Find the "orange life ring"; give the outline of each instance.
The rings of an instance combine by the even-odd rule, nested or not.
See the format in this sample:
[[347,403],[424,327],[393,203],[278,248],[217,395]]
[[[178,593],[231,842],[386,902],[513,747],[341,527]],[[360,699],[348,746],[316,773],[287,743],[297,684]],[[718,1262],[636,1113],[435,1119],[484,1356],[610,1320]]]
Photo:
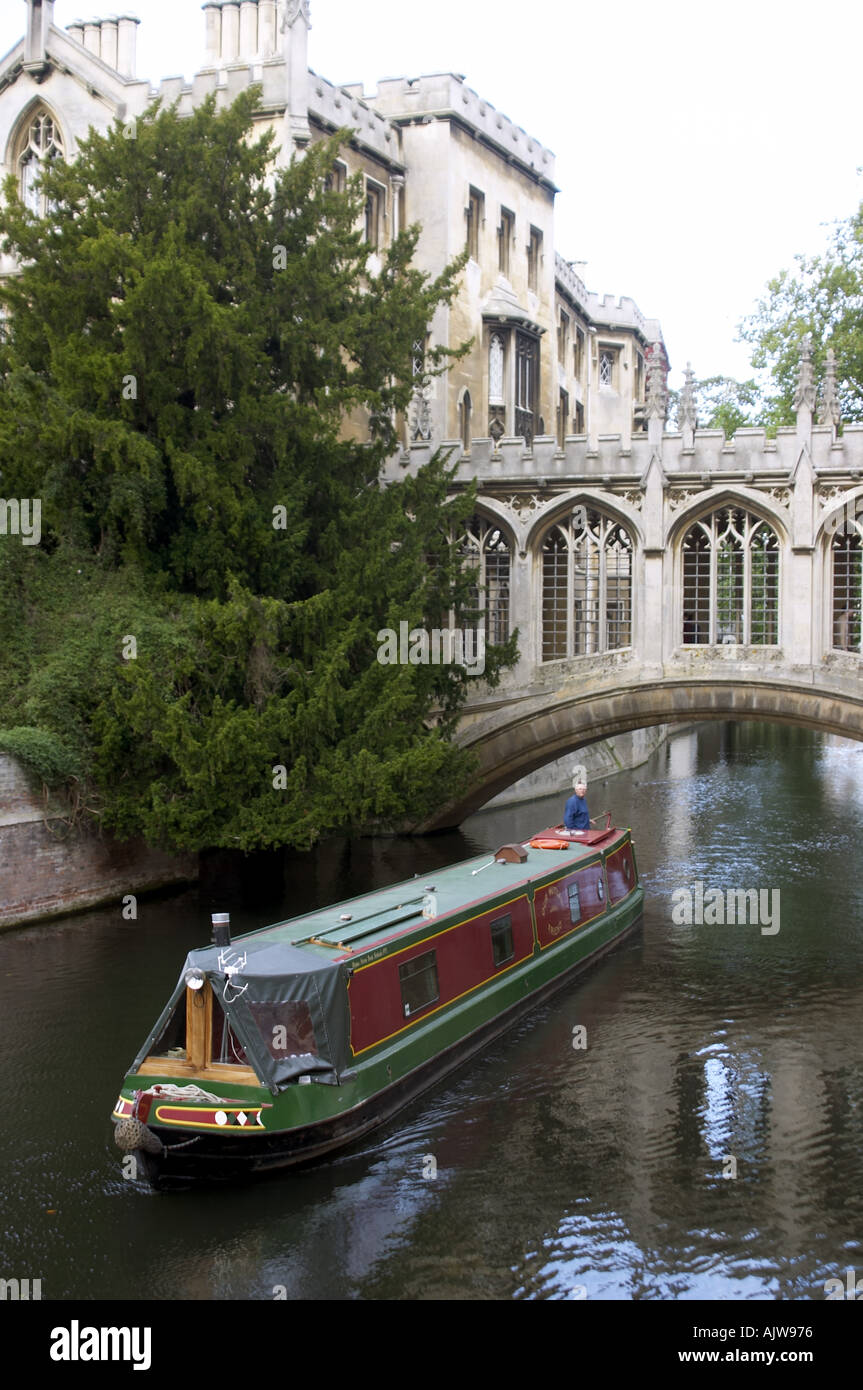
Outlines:
[[547,839],[538,838],[530,840],[530,846],[533,848],[551,850],[562,850],[570,847],[571,842],[557,839]]

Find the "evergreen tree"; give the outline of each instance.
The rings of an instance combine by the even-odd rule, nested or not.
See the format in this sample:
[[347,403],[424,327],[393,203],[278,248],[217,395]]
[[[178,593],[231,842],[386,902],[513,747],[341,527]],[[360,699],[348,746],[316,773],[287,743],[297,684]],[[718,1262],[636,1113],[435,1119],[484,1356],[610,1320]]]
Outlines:
[[[218,113],[210,99],[187,118],[156,104],[128,138],[120,122],[106,135],[91,133],[74,164],[55,164],[43,177],[52,212],[42,221],[21,205],[13,179],[7,180],[0,233],[23,267],[2,292],[9,316],[0,359],[0,445],[5,495],[42,500],[42,542],[28,550],[0,538],[0,639],[9,641],[14,680],[0,677],[0,725],[17,730],[35,729],[51,739],[51,766],[76,766],[84,802],[121,835],[142,833],[153,843],[182,848],[307,845],[322,833],[414,819],[447,798],[468,773],[470,761],[448,738],[471,676],[457,665],[382,665],[377,659],[379,629],[469,621],[472,583],[453,545],[474,505],[470,489],[451,501],[451,474],[442,458],[383,487],[380,469],[396,447],[395,420],[414,390],[412,349],[440,305],[455,295],[462,258],[431,280],[412,266],[418,228],[397,237],[374,274],[361,232],[361,180],[338,193],[328,177],[345,131],[273,173],[273,137],[251,134],[256,92]],[[513,641],[486,654],[485,679],[493,683],[516,650]],[[345,437],[345,421],[370,421],[365,440]],[[426,370],[440,372],[457,352],[430,353]]]

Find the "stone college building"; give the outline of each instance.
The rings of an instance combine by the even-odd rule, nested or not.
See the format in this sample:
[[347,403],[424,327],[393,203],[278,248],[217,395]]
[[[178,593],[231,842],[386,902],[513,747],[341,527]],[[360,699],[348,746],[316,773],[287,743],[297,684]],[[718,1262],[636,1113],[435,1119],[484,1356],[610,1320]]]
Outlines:
[[[405,446],[428,440],[458,441],[467,455],[475,438],[496,449],[502,439],[548,437],[560,450],[570,435],[595,443],[604,433],[620,434],[623,448],[645,428],[645,385],[651,356],[667,370],[659,323],[644,317],[632,300],[592,295],[554,245],[554,154],[471,90],[460,75],[445,73],[382,81],[374,95],[365,96],[361,85],[338,87],[308,69],[309,0],[208,0],[203,6],[202,65],[192,78],[166,77],[156,86],[136,73],[137,18],[123,14],[56,27],[53,0],[26,0],[27,33],[0,62],[0,144],[4,174],[15,174],[26,202],[39,211],[38,170],[44,160],[73,157],[90,126],[103,133],[118,117],[126,123],[142,115],[156,95],[188,112],[210,92],[225,104],[253,82],[263,87],[258,123],[276,131],[279,163],[343,126],[354,132],[334,175],[339,180],[360,172],[365,182],[364,232],[377,252],[408,222],[422,224],[416,262],[433,276],[466,245],[470,256],[457,301],[438,310],[426,343],[416,343],[417,369],[429,344],[455,345],[472,337],[472,353],[415,396],[403,426]],[[8,258],[0,263],[0,276],[15,270]]]

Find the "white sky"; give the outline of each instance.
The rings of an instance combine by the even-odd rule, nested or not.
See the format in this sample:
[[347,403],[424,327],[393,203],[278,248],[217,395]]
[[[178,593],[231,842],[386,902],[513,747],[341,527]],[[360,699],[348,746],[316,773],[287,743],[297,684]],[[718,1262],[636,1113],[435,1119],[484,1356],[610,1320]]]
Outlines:
[[[860,64],[863,51],[863,7],[851,0],[725,0],[722,5],[680,0],[592,0],[591,4],[540,0],[375,0],[311,0],[310,67],[336,83],[362,80],[368,93],[379,78],[451,70],[556,154],[556,249],[576,265],[591,290],[632,296],[646,315],[660,318],[672,365],[671,385],[679,385],[688,358],[698,375],[749,375],[748,348],[734,342],[736,325],[752,309],[770,277],[792,262],[795,252],[823,249],[829,224],[850,214],[863,198]],[[139,0],[138,74],[153,80],[182,73],[188,78],[204,61],[204,20],[199,0]],[[25,30],[23,0],[1,0],[0,53],[5,53]],[[58,25],[92,14],[77,0],[55,0]]]

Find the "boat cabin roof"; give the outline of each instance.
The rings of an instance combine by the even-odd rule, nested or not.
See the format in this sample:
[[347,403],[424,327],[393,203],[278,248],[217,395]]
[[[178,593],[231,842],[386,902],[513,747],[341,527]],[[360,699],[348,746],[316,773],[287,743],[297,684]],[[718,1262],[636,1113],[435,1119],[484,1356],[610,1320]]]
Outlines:
[[[612,827],[606,832],[590,832],[579,840],[574,839],[563,848],[533,848],[529,840],[517,845],[527,855],[521,863],[499,857],[509,846],[397,883],[234,938],[246,944],[295,946],[324,962],[346,961],[413,932],[425,921],[440,921],[472,907],[494,902],[497,898],[586,862],[598,862],[604,853],[620,845],[629,831]],[[556,829],[535,834],[532,839],[557,841]]]

